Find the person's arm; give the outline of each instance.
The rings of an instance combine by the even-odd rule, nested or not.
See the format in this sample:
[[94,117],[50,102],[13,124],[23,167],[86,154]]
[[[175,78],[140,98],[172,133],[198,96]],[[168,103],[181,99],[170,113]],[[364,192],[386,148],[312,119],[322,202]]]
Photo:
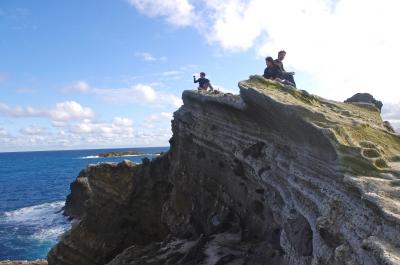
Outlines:
[[264,78],[269,79],[270,77],[268,73],[268,72],[267,68],[265,68],[263,76]]
[[195,76],[193,76],[193,79],[194,83],[200,82],[199,81],[200,78],[196,80]]
[[212,92],[214,89],[209,81],[209,84],[208,84]]

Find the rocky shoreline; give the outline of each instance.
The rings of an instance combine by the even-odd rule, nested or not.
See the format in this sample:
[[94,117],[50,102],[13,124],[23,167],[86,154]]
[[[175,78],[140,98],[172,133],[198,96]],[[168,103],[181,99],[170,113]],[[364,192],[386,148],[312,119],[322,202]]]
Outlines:
[[35,260],[31,261],[23,260],[6,260],[4,261],[0,261],[0,265],[46,265],[48,264],[46,260]]

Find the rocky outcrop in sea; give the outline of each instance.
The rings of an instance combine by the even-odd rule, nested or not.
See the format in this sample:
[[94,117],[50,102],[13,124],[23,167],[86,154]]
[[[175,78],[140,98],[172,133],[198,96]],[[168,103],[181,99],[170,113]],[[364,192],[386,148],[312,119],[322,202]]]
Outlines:
[[353,265],[400,264],[400,136],[385,128],[378,109],[370,105],[335,102],[253,75],[249,80],[240,82],[240,95],[221,94],[193,91],[183,91],[184,105],[174,113],[170,151],[150,161],[145,159],[140,166],[126,160],[118,164],[106,163],[88,165],[72,185],[65,211],[76,219],[72,228],[48,254],[49,265],[103,265],[183,264],[312,265],[349,264]]

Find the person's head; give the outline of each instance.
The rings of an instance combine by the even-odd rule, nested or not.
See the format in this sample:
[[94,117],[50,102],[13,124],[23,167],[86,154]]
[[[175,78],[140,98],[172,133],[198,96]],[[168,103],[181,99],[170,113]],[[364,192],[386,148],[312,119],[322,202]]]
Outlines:
[[204,78],[206,75],[204,72],[200,72],[200,77]]
[[267,67],[272,67],[274,63],[274,61],[272,57],[269,56],[265,58],[266,63]]
[[282,50],[278,52],[278,60],[283,60],[285,58],[286,52],[287,51]]

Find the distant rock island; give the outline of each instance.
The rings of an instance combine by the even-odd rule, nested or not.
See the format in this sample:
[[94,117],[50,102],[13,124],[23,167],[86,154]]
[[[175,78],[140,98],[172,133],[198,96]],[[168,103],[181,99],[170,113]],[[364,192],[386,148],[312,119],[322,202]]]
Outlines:
[[400,264],[400,136],[392,132],[381,118],[379,108],[367,105],[331,101],[259,76],[251,76],[249,80],[239,82],[240,95],[217,94],[201,91],[183,91],[183,105],[174,114],[172,125],[173,136],[170,140],[170,151],[139,165],[127,160],[119,163],[104,163],[88,165],[71,185],[71,191],[65,207],[65,213],[78,220],[48,254],[48,264],[53,265],[236,265],[361,265]]
[[97,155],[100,157],[105,157],[105,158],[109,157],[126,156],[140,155],[144,155],[144,153],[143,152],[131,151],[124,151],[120,152],[111,152],[101,153]]

